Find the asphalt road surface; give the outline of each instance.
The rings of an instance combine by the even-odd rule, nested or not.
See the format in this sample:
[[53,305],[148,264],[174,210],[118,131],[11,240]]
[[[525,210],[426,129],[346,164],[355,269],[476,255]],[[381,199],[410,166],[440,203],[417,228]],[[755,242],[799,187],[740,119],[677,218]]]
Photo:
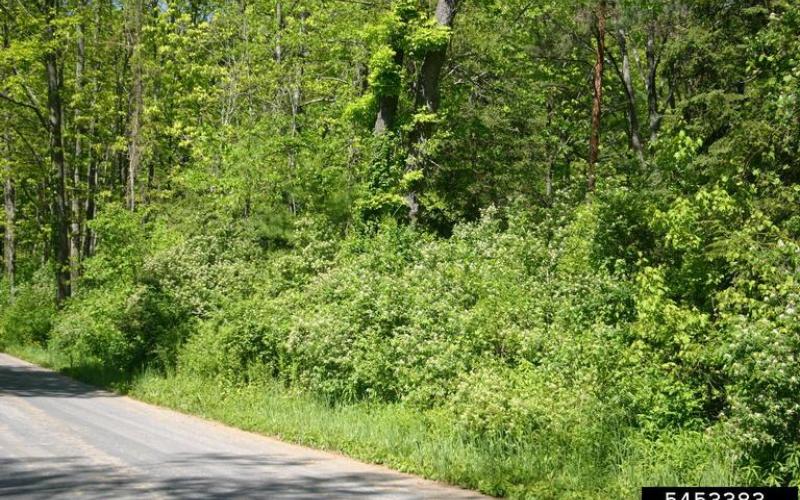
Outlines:
[[369,498],[392,499],[441,498],[483,498],[478,494],[394,472],[379,466],[368,465],[337,455],[293,445],[139,402],[85,385],[4,354],[0,353],[0,498]]

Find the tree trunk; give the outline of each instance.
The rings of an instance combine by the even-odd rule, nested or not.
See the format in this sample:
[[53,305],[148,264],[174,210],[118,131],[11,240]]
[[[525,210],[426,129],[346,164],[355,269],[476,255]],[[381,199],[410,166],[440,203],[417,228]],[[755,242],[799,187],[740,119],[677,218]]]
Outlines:
[[[85,131],[81,123],[80,106],[76,106],[74,111],[75,133],[75,139],[73,165],[73,187],[71,195],[70,267],[71,283],[74,291],[80,272],[81,248],[81,202],[79,194],[79,187],[81,183],[80,169],[83,152],[82,143]],[[85,47],[82,27],[79,23],[76,28],[77,52],[76,56],[75,79],[76,94],[83,94],[83,73],[85,61]]]
[[[553,173],[556,153],[550,149],[548,152],[548,158],[545,175],[545,206],[552,206],[553,196]],[[547,99],[547,103],[546,107],[547,111],[547,119],[546,124],[547,130],[552,130],[552,120],[554,112],[554,106],[553,97],[551,93]]]
[[[51,195],[48,188],[50,180],[43,180],[37,185],[36,198],[36,218],[40,227],[44,227],[48,225],[52,226],[52,213],[53,215]],[[38,233],[42,236],[41,243],[41,266],[46,266],[51,259],[51,252],[53,249],[53,235],[41,231]],[[50,125],[48,120],[47,126],[48,134]]]
[[[444,45],[429,52],[425,56],[418,77],[416,88],[416,110],[435,115],[439,108],[440,98],[439,94],[442,69],[446,60],[448,46]],[[435,129],[428,119],[422,123],[418,123],[412,135],[413,145],[413,152],[407,163],[407,171],[424,170],[427,156],[426,145]],[[439,26],[448,28],[452,26],[460,0],[438,0],[435,15],[435,20]],[[419,210],[418,192],[412,187],[406,194],[406,202],[409,209],[408,217],[412,224],[417,221]]]
[[658,62],[655,51],[655,23],[651,22],[648,27],[646,47],[646,55],[648,67],[646,82],[646,86],[648,101],[650,135],[651,141],[655,139],[660,128],[661,120],[661,116],[658,109],[658,98],[656,82]]
[[140,45],[142,6],[142,0],[131,0],[128,4],[128,28],[127,39],[128,49],[131,59],[132,71],[131,112],[129,128],[129,142],[126,199],[127,205],[130,210],[134,210],[136,202],[136,181],[141,162],[141,123],[143,108],[143,72]]
[[[92,142],[95,135],[96,117],[93,111],[91,117],[88,134],[89,140],[89,147],[87,153],[88,159],[86,177],[86,194],[84,210],[84,229],[82,255],[84,259],[89,257],[94,253],[95,240],[96,236],[88,224],[95,218],[96,210],[96,202],[95,198],[96,194],[98,177],[98,163],[95,150],[92,146]],[[98,45],[100,26],[102,18],[99,6],[95,6],[92,38],[92,42],[94,46]],[[93,109],[99,92],[97,77],[94,75],[91,81],[92,103],[91,109]],[[93,69],[98,69],[93,64]]]
[[6,143],[8,155],[8,162],[5,169],[4,194],[5,223],[3,252],[4,254],[4,266],[9,289],[9,298],[13,300],[15,289],[15,225],[16,207],[15,192],[10,161],[10,139],[6,128]]
[[[298,142],[297,137],[300,131],[299,118],[303,112],[302,93],[302,86],[304,75],[304,68],[305,60],[308,55],[306,46],[301,45],[296,71],[295,81],[291,87],[290,104],[291,110],[290,135],[292,139],[292,143],[289,150],[289,171],[293,183],[296,174],[297,162],[297,146]],[[293,215],[297,215],[297,205],[295,197],[293,193],[294,186],[291,186],[288,194],[289,202],[289,207]],[[305,34],[306,21],[310,14],[309,12],[304,10],[300,14],[300,38],[303,39]]]
[[605,40],[606,4],[605,0],[600,0],[596,13],[596,56],[593,74],[593,102],[591,120],[591,129],[589,155],[587,174],[587,187],[589,192],[593,192],[596,185],[596,166],[599,155],[601,116],[602,93],[605,49]]
[[[16,275],[15,270],[15,241],[16,207],[15,190],[11,160],[11,144],[10,129],[6,126],[3,131],[4,137],[4,143],[6,147],[6,164],[4,174],[4,187],[3,191],[4,199],[5,221],[3,245],[4,267],[8,284],[9,300],[13,302],[15,291],[15,279]],[[3,48],[7,50],[10,44],[8,26],[4,21],[3,26]],[[9,118],[8,114],[4,114],[3,119],[3,123],[8,123]]]
[[[423,107],[426,112],[435,113],[439,107],[439,86],[441,74],[446,58],[447,46],[442,46],[430,52],[425,56],[417,84],[417,107]],[[460,0],[438,0],[435,16],[438,25],[448,28],[452,26]]]
[[280,64],[283,59],[282,32],[285,27],[282,8],[282,3],[280,0],[276,2],[276,41],[274,55],[275,61]]
[[[123,79],[128,67],[128,56],[122,58],[123,61],[116,76],[115,91],[116,117],[114,122],[115,137],[127,136],[127,125],[125,116],[129,111],[124,90]],[[119,147],[114,154],[113,165],[110,169],[109,175],[111,188],[113,192],[117,191],[119,185],[123,192],[126,190],[126,178],[127,164],[124,151]]]
[[[96,210],[96,203],[95,199],[98,173],[96,157],[90,149],[87,173],[87,177],[86,181],[87,189],[85,207],[85,224],[84,233],[82,254],[84,258],[90,257],[94,251],[95,236],[88,224],[95,218]],[[90,128],[90,135],[94,129],[94,123]]]
[[[380,135],[394,128],[396,114],[399,102],[399,97],[396,93],[391,95],[383,95],[379,96],[379,107],[374,127],[374,135]],[[402,67],[404,56],[403,50],[399,48],[395,48],[394,63],[400,67]]]
[[636,103],[636,94],[631,75],[630,61],[627,49],[627,43],[625,31],[620,28],[617,32],[617,40],[620,50],[622,61],[622,66],[620,71],[620,75],[625,91],[627,106],[627,115],[629,130],[629,136],[630,146],[634,151],[640,164],[644,164],[643,146],[640,134],[640,126]]
[[[61,97],[61,82],[59,77],[58,56],[54,47],[50,47],[45,57],[48,92],[48,105],[50,132],[50,154],[52,166],[56,176],[54,184],[55,198],[53,204],[53,235],[55,255],[55,271],[57,287],[56,300],[60,306],[71,295],[69,243],[69,217],[66,196],[66,165],[64,151],[62,123],[63,109]],[[47,22],[45,35],[47,43],[52,44],[54,39],[54,32],[55,16],[59,7],[59,0],[48,0]]]

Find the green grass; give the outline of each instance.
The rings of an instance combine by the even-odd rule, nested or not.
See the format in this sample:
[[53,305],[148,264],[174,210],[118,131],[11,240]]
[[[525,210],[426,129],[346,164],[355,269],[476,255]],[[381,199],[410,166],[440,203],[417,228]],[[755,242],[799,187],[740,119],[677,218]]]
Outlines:
[[640,486],[650,484],[731,484],[735,482],[734,470],[723,449],[703,435],[686,433],[654,443],[610,428],[586,443],[587,439],[556,443],[547,436],[533,436],[529,444],[514,449],[491,442],[476,443],[460,439],[444,416],[432,411],[424,412],[401,405],[365,404],[331,406],[310,395],[290,390],[268,380],[234,388],[181,374],[164,375],[149,370],[132,376],[105,369],[93,363],[75,363],[56,353],[37,347],[11,347],[9,353],[93,384],[125,393],[137,399],[225,423],[238,428],[321,449],[339,452],[366,462],[386,465],[394,469],[500,496],[525,498],[636,498]]

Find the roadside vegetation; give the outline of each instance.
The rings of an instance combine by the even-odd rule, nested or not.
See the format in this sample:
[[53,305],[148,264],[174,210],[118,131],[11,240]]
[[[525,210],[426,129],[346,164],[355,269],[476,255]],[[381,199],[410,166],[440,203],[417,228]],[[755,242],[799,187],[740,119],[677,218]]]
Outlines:
[[[794,2],[546,2],[470,0],[347,2],[257,0],[253,2],[50,2],[40,10],[3,6],[5,43],[0,61],[4,199],[4,270],[0,291],[0,349],[146,401],[500,496],[520,498],[636,498],[642,485],[796,484],[800,468],[800,176],[800,7]],[[61,80],[47,81],[49,64],[61,69]],[[65,123],[36,122],[49,111]]]

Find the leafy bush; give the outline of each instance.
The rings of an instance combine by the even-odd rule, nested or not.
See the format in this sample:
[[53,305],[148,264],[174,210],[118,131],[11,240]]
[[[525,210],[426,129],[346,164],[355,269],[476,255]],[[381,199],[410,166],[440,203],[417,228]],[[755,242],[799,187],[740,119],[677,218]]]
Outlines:
[[120,329],[130,289],[125,286],[115,289],[107,288],[84,294],[81,299],[71,302],[57,320],[50,343],[53,348],[68,355],[73,361],[85,358],[101,359],[104,364],[115,367],[121,371],[131,367],[133,358],[132,347],[126,338],[124,332]]
[[478,442],[493,442],[505,446],[520,447],[529,444],[532,440],[553,443],[571,442],[574,446],[582,434],[588,436],[603,417],[596,412],[601,408],[592,389],[594,383],[590,380],[583,380],[581,385],[566,382],[557,375],[525,362],[516,367],[487,365],[462,376],[455,393],[446,406],[460,434]]
[[1,305],[0,314],[0,345],[24,345],[32,343],[44,344],[48,338],[56,311],[50,269],[44,268],[37,271],[29,282],[21,284],[17,287],[13,298],[5,296]]
[[[575,370],[592,371],[612,352],[601,346],[614,338],[600,339],[593,332],[608,333],[602,325],[629,314],[630,296],[604,269],[596,270],[591,261],[590,241],[583,237],[595,219],[581,215],[569,229],[554,237],[550,245],[543,245],[540,236],[514,221],[516,230],[501,230],[499,214],[488,212],[480,223],[459,226],[449,241],[422,237],[407,227],[385,227],[369,239],[358,237],[344,242],[331,267],[289,289],[275,289],[227,306],[204,325],[201,334],[189,342],[190,352],[182,362],[204,373],[225,373],[225,379],[245,374],[254,362],[285,382],[313,390],[336,402],[364,399],[399,400],[425,407],[440,405],[458,390],[462,375],[486,365],[544,364],[568,378],[583,376]],[[205,361],[200,353],[215,352]]]
[[79,299],[72,301],[58,318],[52,336],[51,345],[58,350],[67,353],[74,359],[90,358],[99,360],[105,365],[123,372],[139,369],[146,365],[163,368],[173,366],[177,356],[177,350],[190,328],[185,310],[175,304],[171,299],[154,288],[143,285],[126,285],[122,284],[112,289],[106,288],[82,294]]
[[727,425],[743,450],[750,465],[771,482],[780,483],[796,480],[800,471],[800,385],[800,365],[797,358],[800,347],[800,326],[796,309],[800,301],[800,247],[775,228],[770,228],[776,241],[764,240],[765,228],[750,224],[737,239],[737,246],[747,245],[747,253],[738,253],[740,270],[732,286],[719,295],[720,307],[722,314],[715,350],[727,380]]

